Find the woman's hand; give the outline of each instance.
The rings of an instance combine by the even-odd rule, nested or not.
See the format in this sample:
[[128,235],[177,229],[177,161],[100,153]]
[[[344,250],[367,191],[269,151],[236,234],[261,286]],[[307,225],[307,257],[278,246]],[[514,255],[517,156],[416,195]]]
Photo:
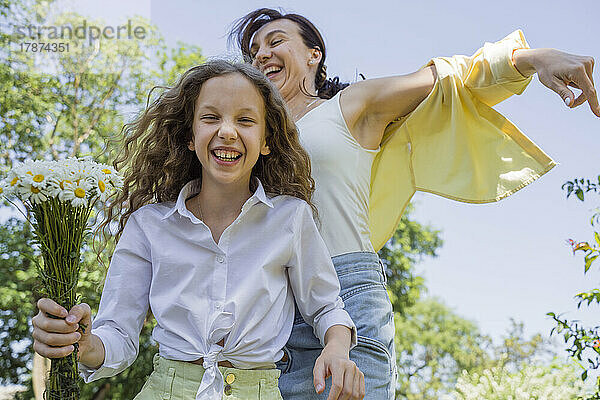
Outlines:
[[[89,305],[85,303],[75,305],[69,312],[51,299],[43,298],[37,301],[37,306],[39,310],[38,314],[32,318],[33,332],[32,336],[34,340],[33,347],[34,351],[43,356],[49,358],[61,358],[71,354],[74,350],[73,343],[79,343],[78,355],[80,359],[93,349],[94,345],[91,333],[91,311]],[[51,318],[46,314],[50,314],[61,318],[59,319]]]
[[349,328],[341,325],[334,325],[327,330],[325,337],[325,346],[321,354],[317,359],[313,370],[314,386],[317,393],[322,393],[325,388],[325,381],[330,375],[332,380],[329,394],[326,400],[356,400],[363,399],[365,395],[365,386],[364,375],[358,368],[354,362],[349,359],[350,336],[351,332]]
[[[594,84],[593,75],[594,61],[593,57],[580,56],[566,53],[558,50],[547,48],[538,49],[519,49],[514,51],[514,60],[516,68],[525,76],[537,71],[540,82],[560,95],[567,106],[574,108],[587,101],[592,111],[596,116],[600,117],[600,108]],[[582,93],[577,98],[568,86],[580,89]]]

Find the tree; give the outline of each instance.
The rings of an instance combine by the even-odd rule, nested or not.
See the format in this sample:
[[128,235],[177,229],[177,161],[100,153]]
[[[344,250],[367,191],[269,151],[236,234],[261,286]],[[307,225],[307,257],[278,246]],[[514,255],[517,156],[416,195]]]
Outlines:
[[419,299],[425,287],[423,278],[414,272],[414,268],[417,262],[425,256],[435,257],[437,249],[441,247],[443,242],[439,235],[439,231],[410,219],[410,215],[413,205],[409,205],[398,226],[393,236],[378,253],[382,261],[386,265],[388,290],[394,311],[402,314]]
[[445,400],[504,400],[508,399],[521,400],[539,399],[552,400],[572,400],[586,394],[583,383],[578,381],[576,371],[573,366],[560,363],[554,363],[548,366],[544,366],[524,363],[517,372],[512,372],[500,366],[487,369],[481,373],[469,373],[465,370],[458,380],[455,391],[441,398]]
[[[600,326],[587,327],[576,321],[570,321],[550,311],[548,315],[552,317],[556,323],[556,327],[552,328],[552,333],[562,334],[567,348],[566,350],[575,363],[582,369],[581,376],[582,381],[588,380],[589,372],[600,369]],[[588,273],[594,262],[600,255],[600,233],[595,230],[594,235],[594,240],[589,242],[578,242],[574,240],[569,240],[574,254],[578,252],[584,253],[584,273]],[[582,202],[585,198],[585,193],[592,192],[598,193],[600,186],[600,175],[596,180],[580,178],[565,183],[562,188],[567,192],[567,198],[573,193]],[[600,304],[600,289],[596,288],[589,291],[578,293],[575,297],[578,302],[578,308],[585,304],[589,308],[593,303]],[[595,381],[595,392],[585,399],[589,400],[600,400],[600,375]],[[596,226],[600,220],[600,213],[596,213],[591,219],[592,226]]]
[[404,314],[396,313],[396,330],[397,364],[399,368],[399,379],[397,389],[398,398],[413,400],[429,400],[438,399],[440,395],[453,388],[457,378],[463,370],[473,370],[489,363],[490,356],[485,350],[491,346],[491,340],[480,333],[475,323],[462,318],[436,299],[425,299],[417,302],[406,310]]
[[[0,173],[7,170],[16,161],[39,158],[56,159],[68,156],[94,155],[98,161],[110,163],[115,150],[110,140],[118,135],[125,121],[124,114],[133,110],[138,111],[144,108],[149,89],[155,84],[165,85],[167,79],[203,60],[200,48],[182,45],[168,53],[156,28],[138,17],[131,22],[146,29],[147,40],[100,40],[88,42],[75,38],[69,44],[78,51],[51,54],[47,61],[52,73],[41,71],[32,56],[14,50],[18,40],[14,33],[2,34],[0,38],[5,45],[0,52],[0,156]],[[10,218],[0,228],[0,384],[23,383],[29,388],[22,398],[32,398],[31,376],[32,362],[30,319],[36,312],[36,269],[25,256],[39,257],[39,252],[28,245],[31,235],[28,225],[20,218]],[[140,357],[130,368],[117,376],[92,383],[82,388],[82,398],[132,399],[152,369],[152,357],[157,347],[149,335],[154,322],[148,317],[140,338]],[[34,23],[47,26],[77,25],[84,18],[73,13],[56,15],[53,20],[47,20],[43,10],[49,9],[46,1],[1,1],[0,6],[0,22],[18,24]],[[78,292],[96,313],[105,271],[98,267],[95,254],[86,246]],[[109,243],[100,259],[108,266],[114,243]],[[101,22],[86,18],[88,24],[102,26]],[[2,207],[10,207],[5,201]]]
[[535,362],[543,362],[547,356],[555,355],[548,348],[539,333],[527,339],[524,334],[524,324],[511,319],[509,328],[498,345],[494,345],[491,338],[481,333],[476,324],[458,315],[438,300],[432,298],[418,301],[402,315],[396,313],[396,342],[400,375],[396,393],[398,398],[412,400],[429,400],[438,399],[453,390],[458,379],[463,373],[480,374],[485,370],[495,369],[510,372],[518,372],[524,364],[530,365]]

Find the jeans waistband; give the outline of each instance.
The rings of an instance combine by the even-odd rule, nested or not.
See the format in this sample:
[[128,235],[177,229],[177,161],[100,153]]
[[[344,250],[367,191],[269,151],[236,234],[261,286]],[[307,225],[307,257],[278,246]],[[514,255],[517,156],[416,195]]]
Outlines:
[[383,263],[380,259],[377,253],[366,251],[354,252],[346,253],[332,257],[332,261],[336,271],[339,274],[350,269],[355,270],[375,270],[381,272],[386,282],[387,282],[387,277],[385,265]]

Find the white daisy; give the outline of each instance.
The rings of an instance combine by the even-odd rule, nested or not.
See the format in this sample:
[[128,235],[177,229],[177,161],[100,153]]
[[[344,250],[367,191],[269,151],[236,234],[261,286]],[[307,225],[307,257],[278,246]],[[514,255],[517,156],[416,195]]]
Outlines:
[[106,175],[106,179],[116,188],[118,188],[122,187],[123,183],[123,179],[122,177],[117,171],[114,167],[106,165],[101,165],[101,171]]
[[62,201],[69,201],[64,197],[65,193],[65,185],[73,184],[70,180],[66,179],[60,179],[63,177],[56,177],[49,180],[49,183],[46,189],[47,193],[51,197],[57,198]]
[[29,184],[29,190],[30,192],[28,197],[32,204],[38,204],[47,200],[47,198],[43,191],[40,189],[31,184],[30,186]]
[[106,200],[110,194],[110,185],[106,178],[105,178],[103,173],[98,174],[96,173],[88,177],[87,181],[91,184],[95,191],[96,195],[102,203]]
[[64,182],[63,185],[65,189],[63,191],[63,201],[70,200],[74,207],[87,206],[88,202],[88,197],[90,196],[90,192],[92,188],[90,184],[84,179],[79,179],[81,180],[70,183]]

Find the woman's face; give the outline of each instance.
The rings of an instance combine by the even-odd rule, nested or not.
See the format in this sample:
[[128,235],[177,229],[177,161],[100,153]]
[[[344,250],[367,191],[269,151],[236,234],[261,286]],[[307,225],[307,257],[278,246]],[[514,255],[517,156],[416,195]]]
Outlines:
[[294,22],[287,19],[279,19],[266,24],[258,30],[252,39],[250,53],[253,60],[253,65],[266,75],[279,90],[286,101],[299,92],[305,78],[305,86],[311,93],[315,91],[314,84],[315,76],[318,64],[321,58],[321,52],[316,49],[309,49],[303,42],[298,25]]
[[243,186],[248,185],[253,167],[261,154],[266,155],[270,152],[265,140],[266,128],[264,101],[259,91],[252,82],[237,72],[209,79],[203,85],[195,102],[192,140],[187,147],[195,152],[202,166],[203,185],[208,182],[219,185],[239,184]]

